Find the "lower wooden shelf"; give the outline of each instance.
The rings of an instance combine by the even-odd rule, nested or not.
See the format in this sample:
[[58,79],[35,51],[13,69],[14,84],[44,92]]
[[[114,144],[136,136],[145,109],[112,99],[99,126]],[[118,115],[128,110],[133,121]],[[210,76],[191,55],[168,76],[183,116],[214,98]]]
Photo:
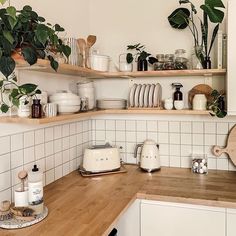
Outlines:
[[36,125],[52,123],[73,120],[95,116],[100,115],[108,115],[106,114],[114,115],[125,114],[129,115],[132,114],[163,115],[209,115],[209,111],[205,111],[183,110],[168,110],[148,109],[128,109],[124,110],[96,110],[82,113],[63,115],[59,115],[55,117],[47,118],[36,119],[28,118],[23,118],[16,116],[4,116],[0,117],[0,123],[12,123],[21,124]]

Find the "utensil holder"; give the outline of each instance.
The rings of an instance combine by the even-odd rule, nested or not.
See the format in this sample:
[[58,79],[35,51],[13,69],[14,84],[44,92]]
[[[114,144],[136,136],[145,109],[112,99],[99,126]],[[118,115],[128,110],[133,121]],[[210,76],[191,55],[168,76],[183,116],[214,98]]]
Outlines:
[[24,188],[24,191],[21,191],[21,188],[19,188],[14,191],[15,207],[27,207],[28,205],[28,188]]

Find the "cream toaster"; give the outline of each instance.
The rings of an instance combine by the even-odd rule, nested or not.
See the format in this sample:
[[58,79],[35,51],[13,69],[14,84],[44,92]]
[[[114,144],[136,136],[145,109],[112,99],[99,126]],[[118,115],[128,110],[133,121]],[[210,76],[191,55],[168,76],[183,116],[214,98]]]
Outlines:
[[89,148],[85,149],[82,166],[82,168],[84,171],[92,173],[107,172],[118,170],[120,169],[121,165],[120,153],[118,148],[117,147],[113,147],[109,144],[104,144],[106,145],[101,145],[93,146]]

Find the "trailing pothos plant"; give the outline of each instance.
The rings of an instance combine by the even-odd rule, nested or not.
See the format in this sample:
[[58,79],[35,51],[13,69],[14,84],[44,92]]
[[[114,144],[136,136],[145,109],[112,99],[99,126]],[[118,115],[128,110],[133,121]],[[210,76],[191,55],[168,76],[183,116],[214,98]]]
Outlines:
[[225,94],[224,91],[222,91],[218,92],[217,90],[213,90],[211,94],[212,101],[211,99],[211,101],[208,105],[208,109],[211,110],[210,115],[213,116],[217,116],[219,118],[224,118],[227,114],[227,113],[224,109],[223,111],[221,105],[220,107],[220,103],[221,101],[219,100],[223,99]]
[[[59,64],[53,57],[58,53],[59,53],[68,58],[71,53],[71,48],[63,43],[63,42],[59,37],[59,33],[65,30],[58,24],[53,25],[49,23],[46,23],[45,19],[37,14],[30,6],[25,6],[19,10],[12,6],[0,8],[0,71],[3,75],[3,77],[0,81],[0,110],[5,113],[8,111],[11,106],[19,106],[19,99],[23,96],[33,96],[33,95],[41,92],[37,89],[38,85],[30,84],[18,85],[14,71],[16,67],[16,57],[20,57],[31,65],[34,65],[38,59],[48,59],[52,68],[57,71]],[[8,1],[5,0],[0,0],[2,5]],[[5,98],[7,93],[8,99]]]
[[145,46],[139,43],[134,45],[129,45],[127,46],[127,50],[134,50],[137,52],[133,54],[131,53],[127,53],[126,59],[129,64],[133,62],[136,58],[137,61],[138,59],[143,60],[149,60],[147,61],[151,64],[155,64],[153,63],[157,62],[157,59],[151,56],[151,54],[146,52],[145,50]]
[[[202,64],[204,69],[204,59],[209,58],[215,40],[218,32],[220,23],[224,20],[224,12],[222,11],[225,7],[221,0],[205,0],[204,3],[199,7],[203,11],[203,15],[202,20],[197,14],[198,12],[195,6],[191,1],[187,0],[179,0],[179,4],[188,4],[191,8],[177,8],[168,18],[170,24],[173,28],[178,29],[182,29],[189,28],[189,29],[193,36],[195,49],[203,48],[202,53],[196,50],[196,55]],[[212,33],[211,34],[210,45],[208,42],[210,33],[209,30],[209,21],[215,25]],[[195,21],[197,19],[201,23],[199,28]],[[201,35],[200,33],[198,27],[201,31]]]

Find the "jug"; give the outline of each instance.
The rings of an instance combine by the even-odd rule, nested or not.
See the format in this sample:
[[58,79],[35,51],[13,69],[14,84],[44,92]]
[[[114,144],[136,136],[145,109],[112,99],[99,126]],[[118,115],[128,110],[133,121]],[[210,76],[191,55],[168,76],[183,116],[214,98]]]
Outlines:
[[140,168],[150,173],[151,172],[158,170],[161,168],[160,162],[159,149],[159,145],[156,144],[155,141],[151,140],[147,140],[142,144],[138,144],[135,149],[135,158],[137,158],[138,149],[141,148],[140,163]]

